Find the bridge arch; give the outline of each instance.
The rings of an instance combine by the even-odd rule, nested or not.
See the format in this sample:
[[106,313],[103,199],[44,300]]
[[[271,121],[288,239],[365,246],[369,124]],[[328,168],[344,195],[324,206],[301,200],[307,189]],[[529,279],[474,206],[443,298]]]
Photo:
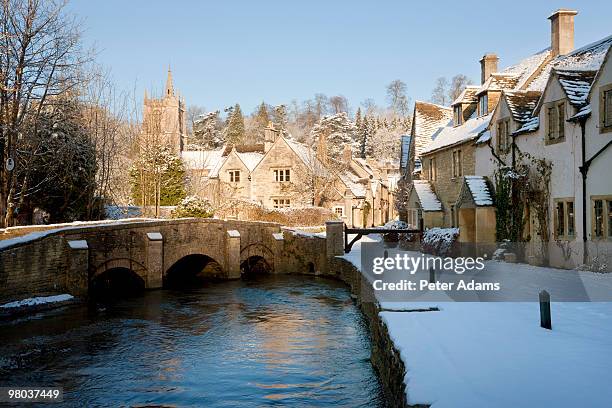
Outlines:
[[197,285],[207,280],[215,280],[225,278],[225,273],[220,263],[210,256],[196,253],[192,253],[182,257],[172,264],[167,270],[163,278],[163,287],[180,287]]
[[257,242],[248,245],[241,249],[240,258],[240,266],[242,274],[259,273],[274,273],[274,262],[275,260],[273,251],[261,242]]
[[130,296],[144,291],[146,284],[146,268],[142,265],[130,259],[124,258],[119,259],[113,259],[105,262],[95,270],[89,281],[89,292],[96,297],[113,298]]

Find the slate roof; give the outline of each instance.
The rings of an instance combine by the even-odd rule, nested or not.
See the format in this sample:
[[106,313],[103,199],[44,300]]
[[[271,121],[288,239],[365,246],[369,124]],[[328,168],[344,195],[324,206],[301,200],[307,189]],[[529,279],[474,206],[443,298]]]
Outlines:
[[423,180],[414,180],[412,184],[414,190],[417,195],[423,211],[442,211],[442,205],[433,190],[429,181]]
[[481,86],[475,85],[468,85],[456,99],[451,105],[452,106],[459,104],[468,104],[477,103],[478,99],[477,97],[477,93],[480,87]]
[[431,142],[439,130],[452,122],[453,112],[451,108],[425,102],[418,101],[415,103],[414,118],[414,127],[413,142],[415,149],[415,157],[420,157],[421,153]]
[[504,92],[506,102],[514,120],[520,123],[525,123],[530,119],[541,95],[541,92],[537,91],[517,91]]
[[487,116],[475,117],[475,115],[461,125],[456,127],[450,126],[444,128],[436,135],[434,140],[422,151],[423,155],[433,152],[437,150],[459,144],[469,140],[472,140],[478,137],[487,130],[493,113],[489,113]]
[[596,71],[566,71],[564,70],[560,71],[554,70],[558,78],[559,82],[568,98],[569,101],[574,107],[579,108],[586,104],[588,95],[592,84],[596,74]]
[[403,172],[408,166],[410,147],[411,140],[411,136],[409,135],[402,135],[401,138],[401,143],[400,147],[401,151],[400,156],[400,167]]
[[465,176],[464,179],[472,198],[474,202],[477,206],[493,206],[493,198],[486,178],[482,176]]

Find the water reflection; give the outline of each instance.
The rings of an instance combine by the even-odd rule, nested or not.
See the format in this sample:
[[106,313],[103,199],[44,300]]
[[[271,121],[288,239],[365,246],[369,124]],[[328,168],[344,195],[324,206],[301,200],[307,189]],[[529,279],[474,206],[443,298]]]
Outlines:
[[362,316],[351,302],[348,291],[337,282],[313,278],[288,276],[236,282],[211,283],[202,288],[183,291],[168,290],[147,292],[142,296],[109,304],[72,307],[17,321],[0,323],[0,338],[4,346],[0,351],[0,386],[19,385],[64,386],[66,406],[136,406],[150,404],[176,406],[236,407],[243,406],[382,406],[380,387],[369,361],[369,340]]

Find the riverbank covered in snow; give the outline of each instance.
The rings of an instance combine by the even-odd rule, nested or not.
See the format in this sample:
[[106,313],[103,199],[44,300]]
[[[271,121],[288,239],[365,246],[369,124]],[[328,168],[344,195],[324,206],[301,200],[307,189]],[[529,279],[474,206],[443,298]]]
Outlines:
[[[551,407],[608,407],[612,398],[612,390],[608,385],[608,375],[612,360],[612,302],[568,302],[552,304],[552,330],[542,329],[539,324],[539,306],[538,302],[458,302],[434,300],[425,300],[417,302],[380,302],[381,309],[380,316],[386,324],[390,335],[406,367],[405,383],[408,404],[427,404],[434,408],[463,407],[511,407],[528,406]],[[501,273],[532,273],[538,277],[552,274],[553,279],[559,279],[562,270],[496,262],[493,266]],[[584,280],[612,288],[612,276],[597,274],[585,275]],[[361,263],[361,245],[357,243],[351,252],[342,257],[360,269]],[[374,236],[363,239],[372,240]]]

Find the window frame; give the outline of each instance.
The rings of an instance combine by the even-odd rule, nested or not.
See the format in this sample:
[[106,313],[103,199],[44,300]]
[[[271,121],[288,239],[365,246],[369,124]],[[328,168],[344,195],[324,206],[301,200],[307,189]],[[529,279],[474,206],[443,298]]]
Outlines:
[[612,108],[611,111],[610,117],[606,116],[606,101],[612,106],[612,83],[606,85],[599,88],[599,130],[600,134],[605,133],[612,132]]
[[289,208],[291,205],[291,200],[288,198],[282,197],[278,197],[276,198],[272,198],[272,200],[273,208],[277,209],[284,208]]
[[429,175],[429,181],[436,181],[437,174],[436,167],[436,162],[435,157],[431,157],[430,159],[429,157],[429,172],[428,177]]
[[291,180],[291,168],[274,168],[276,169],[272,169],[273,173],[274,181],[278,183],[283,183],[290,182]]
[[239,183],[241,179],[241,171],[238,169],[234,169],[232,170],[228,170],[229,178],[229,182],[232,183]]
[[452,171],[452,177],[453,179],[462,177],[463,175],[463,165],[462,158],[463,160],[462,150],[460,149],[455,149],[451,151]]
[[479,115],[477,116],[484,116],[488,114],[488,93],[486,92],[479,96],[478,105],[478,111]]
[[[341,218],[343,218],[345,217],[344,210],[344,206],[337,205],[332,208],[332,211]],[[336,211],[339,210],[340,210],[340,212]]]
[[[558,198],[554,199],[553,214],[553,229],[554,227],[553,235],[556,240],[574,240],[576,237],[576,209],[574,201],[574,198]],[[560,205],[563,210],[563,231],[560,232],[559,218],[558,211]],[[572,228],[573,233],[569,234],[570,226],[570,218],[568,208],[568,203],[572,204]]]
[[[602,241],[612,241],[612,195],[598,195],[594,196],[591,196],[590,204],[591,212],[591,240]],[[600,200],[602,204],[602,215],[601,213],[602,221],[602,236],[596,236],[596,228],[597,224],[596,222],[595,203]]]
[[454,122],[455,126],[459,126],[463,124],[463,112],[462,105],[458,104],[454,106]]
[[565,122],[567,115],[567,104],[565,99],[559,99],[561,100],[552,101],[545,104],[544,114],[546,115],[545,120],[545,145],[560,143],[565,141]]

